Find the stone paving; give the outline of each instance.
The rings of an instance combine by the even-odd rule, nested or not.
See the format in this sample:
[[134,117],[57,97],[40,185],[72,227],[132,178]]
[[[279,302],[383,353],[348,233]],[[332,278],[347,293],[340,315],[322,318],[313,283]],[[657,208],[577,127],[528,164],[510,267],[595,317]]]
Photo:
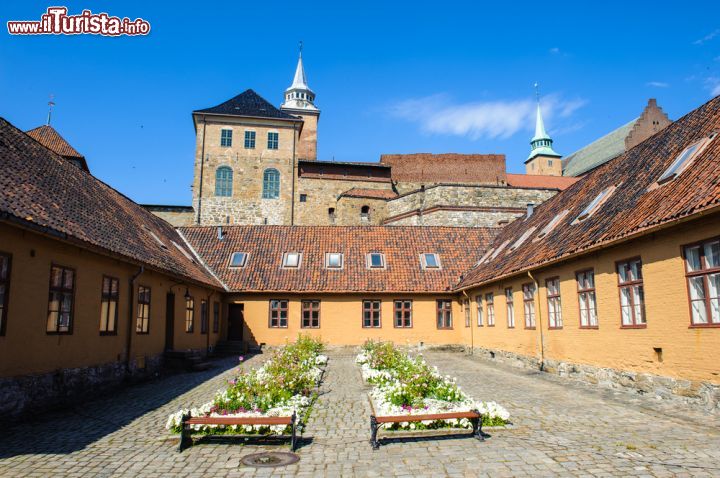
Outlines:
[[[386,440],[378,451],[373,452],[368,444],[370,407],[352,349],[330,351],[330,362],[321,391],[299,448],[300,462],[289,467],[257,469],[243,466],[240,461],[246,454],[288,447],[202,442],[178,455],[176,439],[163,428],[168,414],[182,407],[198,405],[209,400],[233,373],[234,360],[217,361],[214,369],[204,372],[169,376],[150,383],[134,386],[70,410],[42,415],[20,425],[4,429],[0,437],[0,477],[115,477],[364,476],[453,476],[720,476],[720,421],[717,417],[683,409],[671,408],[654,400],[567,383],[550,376],[481,362],[457,352],[425,352],[426,359],[446,373],[456,376],[463,389],[478,399],[498,401],[510,411],[514,425],[511,429],[489,431],[491,437],[484,442],[458,436]],[[265,358],[261,354],[247,360],[245,367],[259,366]]]

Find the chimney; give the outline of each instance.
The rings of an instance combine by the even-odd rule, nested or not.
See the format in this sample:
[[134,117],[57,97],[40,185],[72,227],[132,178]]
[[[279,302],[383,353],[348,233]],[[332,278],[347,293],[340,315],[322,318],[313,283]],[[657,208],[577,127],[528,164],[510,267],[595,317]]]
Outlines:
[[218,226],[217,231],[217,238],[220,242],[221,241],[225,238],[224,237],[222,226]]
[[526,216],[527,218],[531,217],[534,211],[534,204],[532,203],[528,203],[527,206],[527,212]]

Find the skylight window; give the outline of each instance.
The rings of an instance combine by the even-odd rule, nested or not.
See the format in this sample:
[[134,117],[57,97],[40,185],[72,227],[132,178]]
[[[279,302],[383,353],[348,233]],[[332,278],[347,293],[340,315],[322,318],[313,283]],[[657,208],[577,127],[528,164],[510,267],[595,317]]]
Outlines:
[[658,180],[657,184],[661,185],[673,180],[689,167],[692,162],[696,159],[709,143],[717,134],[713,133],[705,138],[692,144],[683,150],[673,162],[665,171]]
[[569,210],[564,210],[556,215],[540,232],[537,236],[535,240],[539,240],[546,236],[553,231],[556,226],[561,222],[569,212]]
[[440,263],[439,256],[435,253],[423,253],[421,256],[421,264],[424,269],[440,269]]
[[248,253],[243,252],[233,252],[231,255],[230,262],[229,266],[235,268],[240,268],[245,267],[247,260]]
[[494,249],[495,248],[491,248],[486,251],[486,252],[477,263],[477,265],[481,264],[486,261],[487,258],[493,253]]
[[331,269],[341,269],[343,266],[343,253],[326,253],[326,268]]
[[512,245],[508,250],[508,253],[512,251],[513,251],[519,247],[526,241],[528,237],[530,237],[536,229],[536,227],[531,227],[525,231]]
[[187,251],[177,243],[175,241],[171,241],[172,243],[183,255],[194,263],[195,263],[195,261],[188,251]]
[[367,256],[367,264],[368,268],[385,268],[385,261],[384,254],[380,253],[369,253]]
[[144,225],[142,226],[160,246],[162,248],[167,250],[168,248],[167,247],[157,235],[148,227]]
[[299,268],[300,266],[301,258],[302,254],[297,252],[289,252],[284,254],[283,259],[283,268]]
[[507,240],[501,244],[493,253],[486,262],[490,262],[496,258],[509,243],[511,241]]
[[610,186],[598,194],[586,207],[578,216],[573,223],[574,224],[584,221],[588,218],[599,209],[607,200],[617,187],[615,186]]

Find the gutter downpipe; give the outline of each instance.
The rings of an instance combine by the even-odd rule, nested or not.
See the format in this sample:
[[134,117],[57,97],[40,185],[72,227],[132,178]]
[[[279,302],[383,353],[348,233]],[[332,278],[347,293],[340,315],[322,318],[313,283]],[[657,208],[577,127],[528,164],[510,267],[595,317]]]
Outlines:
[[131,359],[132,355],[131,353],[133,329],[134,294],[135,282],[140,275],[144,273],[145,269],[143,265],[139,269],[129,280],[128,323],[127,328],[126,351],[126,372],[128,376],[131,374]]
[[535,288],[536,294],[536,298],[535,302],[537,306],[538,327],[539,331],[540,339],[540,351],[541,355],[540,362],[540,371],[544,371],[545,353],[545,348],[543,328],[542,315],[542,310],[539,298],[539,284],[530,271],[528,271],[527,274],[529,278],[533,281]]
[[215,291],[211,291],[207,296],[206,307],[206,319],[207,323],[206,325],[207,329],[206,346],[206,356],[209,356],[210,346],[210,336],[212,332],[211,323],[211,302],[210,298],[215,294]]
[[[470,312],[470,319],[471,343],[470,355],[474,355],[474,332],[472,322],[472,315]],[[466,291],[464,290],[463,289],[463,293],[467,299],[467,304],[468,308],[471,307],[470,302],[470,298]],[[464,311],[466,314],[468,313]]]
[[297,123],[293,123],[293,146],[292,163],[291,202],[291,212],[290,225],[293,226],[294,224],[294,218],[295,196],[295,189],[296,175],[300,173],[296,169],[296,142],[298,134],[297,129]]
[[201,164],[200,173],[200,179],[198,197],[198,207],[196,224],[200,226],[201,220],[202,194],[203,188],[204,163],[205,159],[205,153],[204,155],[205,147],[206,125],[206,117],[203,115],[202,119],[203,123],[203,133],[201,151],[201,156],[200,160]]

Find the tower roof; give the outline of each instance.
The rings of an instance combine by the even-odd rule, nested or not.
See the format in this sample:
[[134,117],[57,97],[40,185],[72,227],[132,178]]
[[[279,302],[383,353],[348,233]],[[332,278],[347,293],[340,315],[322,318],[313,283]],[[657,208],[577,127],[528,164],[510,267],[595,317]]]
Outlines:
[[310,112],[319,113],[318,108],[314,105],[315,93],[309,88],[304,68],[302,56],[302,45],[301,47],[292,85],[285,90],[284,101],[281,106],[281,110],[300,110]]
[[292,85],[285,91],[298,90],[304,90],[312,92],[307,83],[307,78],[304,69],[302,58],[302,53],[300,53]]
[[531,152],[525,163],[538,156],[562,157],[552,148],[553,141],[547,133],[544,126],[544,122],[542,116],[540,103],[538,98],[536,113],[536,123],[535,134],[530,143],[531,145]]
[[274,106],[250,88],[242,93],[216,106],[199,110],[195,110],[194,113],[199,113],[223,115],[234,116],[241,116],[278,119],[285,120],[300,120],[297,117],[280,110]]

